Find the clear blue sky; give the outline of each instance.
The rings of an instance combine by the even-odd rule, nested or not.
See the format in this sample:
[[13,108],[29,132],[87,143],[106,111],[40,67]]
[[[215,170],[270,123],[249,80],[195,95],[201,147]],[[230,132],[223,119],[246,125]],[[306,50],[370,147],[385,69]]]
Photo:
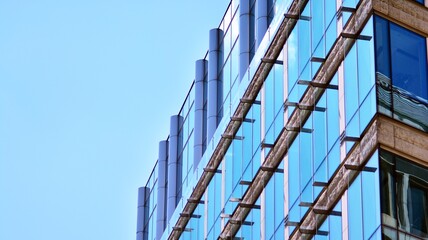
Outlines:
[[115,0],[0,0],[0,240],[95,240],[112,240],[135,239],[137,199],[137,188],[145,184],[158,154],[158,142],[166,138],[169,130],[169,116],[177,114],[194,77],[194,61],[203,57],[208,47],[208,34],[210,29],[217,27],[229,2],[228,0],[193,0],[173,1]]

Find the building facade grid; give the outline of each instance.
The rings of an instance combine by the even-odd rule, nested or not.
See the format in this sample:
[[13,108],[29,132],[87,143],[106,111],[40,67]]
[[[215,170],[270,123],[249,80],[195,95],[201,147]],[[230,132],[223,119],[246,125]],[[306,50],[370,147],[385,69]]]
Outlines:
[[169,147],[160,147],[159,160],[146,186],[140,189],[137,240],[157,239],[428,239],[428,86],[427,59],[428,8],[422,0],[232,0],[218,28],[211,30],[208,54],[196,63],[195,80],[178,115],[171,118],[171,134],[163,143]]

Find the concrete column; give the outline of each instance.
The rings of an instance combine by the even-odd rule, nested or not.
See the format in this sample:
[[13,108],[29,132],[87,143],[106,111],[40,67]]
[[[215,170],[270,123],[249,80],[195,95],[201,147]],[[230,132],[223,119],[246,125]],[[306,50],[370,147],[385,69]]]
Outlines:
[[256,3],[255,15],[256,23],[256,37],[255,35],[256,41],[256,49],[257,49],[266,33],[268,26],[268,1],[270,0],[257,0]]
[[209,142],[213,136],[215,131],[222,116],[219,112],[223,100],[222,77],[219,73],[220,69],[223,63],[223,50],[221,46],[220,47],[220,42],[223,38],[224,32],[220,29],[211,29],[209,35],[209,51],[208,74],[208,91],[207,122],[207,142]]
[[239,48],[240,46],[239,53],[239,80],[241,81],[247,70],[250,62],[250,16],[250,8],[251,0],[240,0],[239,3],[240,4],[239,9]]
[[168,161],[168,142],[167,140],[159,142],[158,168],[158,173],[157,196],[157,211],[156,234],[156,239],[159,240],[161,237],[166,226],[166,209],[167,185]]
[[148,240],[148,231],[145,227],[149,217],[149,201],[150,189],[147,187],[140,187],[138,190],[138,202],[137,223],[137,234],[136,239],[139,240]]
[[168,163],[168,176],[167,199],[167,221],[169,221],[171,217],[175,210],[177,201],[181,196],[178,196],[178,191],[182,181],[181,178],[181,164],[178,158],[178,154],[180,149],[179,144],[180,146],[179,133],[179,128],[183,121],[183,117],[177,115],[171,116],[170,125],[170,129]]
[[203,59],[196,61],[195,72],[195,108],[194,131],[194,149],[193,170],[195,171],[203,154],[204,147],[203,144],[206,137],[206,132],[204,132],[204,125],[207,125],[204,122],[204,117],[207,113],[205,108],[204,110],[204,103],[207,97],[205,95],[205,90],[207,83],[205,77],[207,73],[208,67],[208,61]]

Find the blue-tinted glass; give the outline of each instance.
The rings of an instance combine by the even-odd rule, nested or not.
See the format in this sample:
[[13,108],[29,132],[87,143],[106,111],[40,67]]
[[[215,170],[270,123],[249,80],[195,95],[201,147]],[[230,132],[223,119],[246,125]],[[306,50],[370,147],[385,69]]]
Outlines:
[[[358,137],[360,136],[359,121],[359,115],[358,113],[354,115],[346,127],[346,136],[354,137]],[[346,147],[347,153],[349,152],[352,147],[355,143],[356,142],[350,141],[346,141]]]
[[[327,151],[326,143],[327,138],[326,125],[327,125],[326,120],[326,112],[324,111],[314,111],[313,114],[313,127],[314,129],[313,134],[313,138],[314,160],[314,168],[316,169],[320,165],[322,160],[325,158]],[[320,104],[321,103],[325,101],[326,101],[325,94],[318,103],[317,106],[321,107],[325,107]]]
[[388,78],[392,77],[391,76],[390,63],[390,52],[389,25],[388,21],[380,17],[375,16],[375,32],[376,36],[375,37],[376,68],[376,72],[380,73]]
[[[310,181],[307,182],[306,185],[302,186],[304,187],[302,192],[300,201],[306,203],[312,203],[314,199],[313,196],[313,188],[311,178]],[[302,215],[306,213],[304,211]]]
[[[311,62],[311,78],[309,79],[313,79],[315,76],[321,65],[321,63],[319,62]],[[314,55],[317,56],[323,56],[324,54],[319,53],[320,48],[318,47],[315,51]]]
[[[329,226],[329,218],[331,217],[328,217],[322,224],[319,228],[318,231],[327,232],[328,232]],[[319,235],[315,235],[314,238],[316,240],[328,240],[329,238],[329,236],[328,235],[324,236],[326,235],[317,234]]]
[[220,216],[218,216],[215,222],[214,227],[214,235],[213,233],[214,239],[218,239],[216,238],[220,235],[221,231],[221,220]]
[[347,12],[342,12],[342,21],[343,27],[345,27],[352,14],[353,13]]
[[[294,29],[291,33],[287,41],[287,56],[288,72],[287,70],[288,76],[288,87],[289,95],[298,78],[298,47],[297,30],[299,26],[299,23],[297,23],[295,28]],[[289,96],[290,101],[298,101],[299,99],[292,97],[294,96]]]
[[372,236],[370,236],[369,240],[381,240],[382,238],[382,228],[380,227],[379,226],[375,233],[372,234]]
[[[231,46],[232,42],[231,38],[231,31],[229,28],[225,34],[224,33],[223,44],[223,49],[225,57],[226,58],[229,54],[231,50]],[[230,14],[230,11],[229,11],[225,14]]]
[[274,68],[274,78],[275,76],[274,83],[274,87],[273,91],[274,95],[274,100],[275,132],[274,134],[276,139],[277,135],[278,136],[282,129],[284,125],[283,115],[284,109],[283,111],[284,95],[284,84],[283,73],[284,75],[283,66],[281,65],[275,65]]
[[362,209],[361,186],[361,175],[358,176],[349,188],[348,191],[348,217],[349,239],[352,240],[358,240],[363,239],[362,213],[361,209]]
[[360,115],[360,134],[362,133],[376,113],[376,97],[375,93],[376,93],[374,85],[369,93],[369,94],[363,101],[360,107],[359,113]]
[[222,208],[221,204],[222,202],[222,197],[221,199],[222,193],[221,195],[222,183],[222,178],[221,174],[215,174],[215,177],[213,178],[215,181],[215,212],[214,217],[217,218],[218,218]]
[[208,207],[207,220],[208,229],[211,229],[212,225],[213,227],[215,216],[214,217],[215,205],[215,175],[214,177],[211,181],[208,186],[208,204],[207,202]]
[[[232,192],[233,186],[232,187],[233,167],[233,160],[232,155],[233,143],[232,143],[226,153],[225,160],[226,160],[225,165],[226,163],[225,170],[225,196],[228,200]],[[228,213],[233,211],[233,209],[226,209],[226,213],[227,211]],[[228,205],[226,206],[230,206],[232,205]]]
[[[336,216],[332,215],[329,217],[330,221],[330,227],[329,236],[331,240],[338,240],[342,239],[342,217],[340,216]],[[342,211],[341,206],[341,201],[339,201],[336,205],[333,210],[339,212],[341,212]]]
[[355,8],[359,0],[343,0],[342,5],[348,7]]
[[305,133],[301,132],[300,135],[300,186],[304,186],[308,183],[312,176],[313,171],[312,168],[312,137],[310,133]]
[[[275,173],[274,175],[275,187],[274,191],[275,201],[274,205],[275,213],[275,229],[279,227],[283,228],[281,224],[284,218],[284,201],[285,203],[284,194],[284,173]],[[279,167],[279,168],[283,169],[283,164],[281,163]]]
[[[252,212],[253,216],[253,220],[254,224],[252,229],[252,233],[253,237],[252,239],[257,239],[261,237],[261,228],[260,230],[261,223],[260,210],[256,209],[255,208]],[[259,202],[258,204],[260,204]]]
[[253,153],[257,150],[259,146],[261,141],[260,131],[261,124],[261,120],[260,115],[261,117],[260,109],[260,105],[256,104],[253,104],[252,107],[252,120],[254,120],[253,124],[252,125],[253,129],[252,130],[252,136],[253,136],[252,140],[253,144],[252,149],[253,149]]
[[395,24],[390,23],[391,45],[392,84],[424,99],[428,99],[427,63],[426,39],[423,37]]
[[344,61],[344,69],[345,79],[344,77],[345,85],[345,115],[346,123],[348,123],[358,108],[359,103],[358,100],[358,92],[357,69],[357,57],[356,46],[354,45],[349,52]]
[[[364,239],[367,239],[373,234],[380,224],[381,219],[380,218],[380,199],[379,176],[379,169],[374,172],[362,172],[362,182],[363,190],[362,194],[363,208],[363,221]],[[379,168],[378,163],[378,156],[377,152],[373,154],[366,166],[371,167],[377,169]]]
[[[331,148],[335,143],[339,136],[339,120],[338,91],[336,90],[328,89],[326,90],[327,98],[327,149],[330,150]],[[336,79],[337,81],[337,76],[336,74],[334,78],[333,78],[332,82]]]
[[276,230],[274,236],[275,237],[271,239],[280,240],[284,239],[284,230],[285,230],[283,226],[284,225],[280,225]]
[[[236,41],[231,53],[231,59],[232,63],[231,72],[231,77],[233,81],[239,74],[239,63],[238,65],[239,57],[239,41]],[[233,93],[232,96],[234,96]],[[232,98],[233,100],[233,97]]]
[[274,208],[275,204],[275,197],[274,199],[275,193],[275,185],[274,178],[271,178],[271,179],[265,187],[266,199],[265,204],[266,202],[265,213],[265,239],[269,239],[273,234],[274,233],[275,221],[274,223],[275,217],[275,213],[276,209]]
[[300,194],[299,173],[299,136],[298,136],[289,149],[288,154],[289,177],[288,181],[289,195],[289,201],[290,205],[294,203]]
[[228,103],[227,101],[226,103],[226,99],[229,94],[231,86],[230,68],[231,62],[230,64],[230,59],[229,57],[226,61],[225,65],[223,67],[223,92],[223,101],[224,101],[226,105],[230,104],[230,98]]
[[[254,47],[255,43],[255,4],[253,4],[250,10],[250,24],[249,28],[250,36],[250,45],[249,43],[250,49]],[[251,61],[253,56],[250,56],[250,63]],[[251,51],[254,53],[254,50]]]
[[379,17],[375,17],[376,31],[376,66],[378,72],[383,70],[387,62],[388,70],[388,74],[381,72],[376,75],[378,83],[378,98],[379,112],[386,114],[415,127],[428,132],[428,123],[426,116],[428,114],[425,108],[420,106],[428,104],[428,87],[426,41],[424,37],[410,31],[406,29]]
[[[265,109],[265,129],[267,133],[269,130],[274,118],[274,73],[271,71],[265,81],[264,87],[265,95],[265,105],[264,103]],[[270,140],[269,144],[270,143],[273,143],[274,140],[273,135],[273,131],[270,131],[271,135],[264,137]]]
[[261,149],[262,148],[258,147],[253,157],[252,164],[252,170],[254,176],[257,171],[258,171],[261,164],[260,162],[261,154]]
[[373,39],[369,41],[359,40],[357,42],[357,48],[358,56],[357,60],[358,68],[358,82],[359,96],[360,102],[366,97],[369,91],[375,83],[374,77],[375,73],[374,66],[373,40]]
[[[319,182],[326,183],[328,182],[327,169],[327,159],[325,158],[319,166],[315,173],[314,177],[314,181]],[[314,187],[314,198],[316,198],[319,194],[323,187]]]
[[333,1],[325,0],[325,19],[327,27],[327,29],[325,35],[325,42],[326,46],[325,49],[326,54],[329,52],[335,41],[337,37],[337,33],[336,14],[336,1]]
[[340,163],[340,147],[339,141],[336,141],[336,144],[333,146],[328,155],[328,175],[329,179],[330,179]]
[[[298,43],[299,69],[299,73],[302,73],[308,62],[311,54],[311,50],[309,46],[310,46],[310,22],[308,21],[298,21],[298,26],[299,24],[298,31],[299,35],[298,38]],[[310,76],[309,71],[310,70],[306,70],[307,73],[301,75],[305,75],[304,76],[300,78],[308,77],[304,80],[311,80],[307,78]],[[309,7],[310,9],[309,4],[307,4],[305,10],[307,13],[308,11]],[[306,16],[310,16],[308,15],[303,15]]]
[[[248,165],[251,159],[253,154],[252,147],[252,127],[253,123],[249,122],[244,122],[242,123],[243,127],[243,138],[244,136],[243,143],[243,168],[246,168]],[[247,114],[251,116],[251,111],[250,114]]]
[[[233,142],[233,177],[232,175],[233,188],[238,184],[241,177],[242,172],[242,151],[243,147],[242,140],[240,139],[234,139]],[[240,128],[237,133],[237,136],[242,136],[242,124]]]
[[312,50],[313,52],[316,48],[318,53],[314,56],[320,57],[324,57],[324,45],[322,41],[321,40],[323,36],[324,32],[324,1],[311,1],[312,16],[311,20],[312,28],[311,27],[312,33]]
[[254,224],[250,225],[242,225],[240,230],[236,235],[237,238],[248,239],[254,239],[253,232],[253,228],[256,223],[253,221],[255,220],[253,215],[254,210],[252,210],[247,216],[245,220],[246,222],[250,222]]
[[324,0],[325,4],[325,21],[327,26],[331,24],[331,22],[335,23],[331,25],[336,25],[336,1],[334,1]]

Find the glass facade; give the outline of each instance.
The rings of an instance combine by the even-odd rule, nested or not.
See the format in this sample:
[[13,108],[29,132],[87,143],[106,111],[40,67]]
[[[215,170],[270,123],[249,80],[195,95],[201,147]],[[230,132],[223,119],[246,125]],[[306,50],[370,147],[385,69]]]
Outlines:
[[[179,127],[178,156],[180,164],[177,174],[180,180],[175,212],[167,222],[161,239],[299,239],[303,236],[316,239],[423,239],[428,237],[428,181],[426,177],[428,158],[417,158],[418,164],[399,155],[403,150],[396,150],[392,155],[379,141],[367,150],[376,135],[372,133],[380,116],[403,125],[411,131],[426,133],[428,129],[428,101],[427,38],[399,24],[364,10],[372,6],[365,0],[345,0],[341,1],[319,0],[300,1],[294,0],[252,0],[244,3],[249,5],[249,25],[240,23],[240,6],[244,1],[232,0],[219,26],[224,33],[220,43],[223,55],[218,74],[222,82],[219,114],[222,118],[212,139],[203,138],[204,151],[198,166],[194,166],[195,127],[201,126],[206,133],[206,112],[201,125],[195,124],[195,102],[202,101],[205,110],[210,97],[204,84],[204,98],[198,99],[193,84],[179,114],[184,119]],[[245,75],[240,80],[241,38],[249,38],[250,61]],[[264,37],[258,42],[259,21],[256,16],[266,16],[268,24]],[[417,4],[405,1],[421,11],[427,11],[421,0]],[[150,216],[146,225],[149,233],[155,231],[150,223],[157,220]],[[156,196],[150,202],[150,212],[156,211]],[[152,176],[149,181],[150,189],[157,188]],[[248,36],[240,36],[242,28],[248,28]],[[147,239],[157,239],[155,235],[149,234]],[[425,140],[428,149],[428,135]]]
[[149,195],[144,197],[146,197],[145,201],[148,211],[145,215],[145,219],[143,221],[144,229],[143,227],[144,231],[148,233],[146,236],[150,239],[155,239],[156,237],[156,228],[157,216],[156,212],[157,208],[157,196],[156,192],[158,179],[157,178],[157,167],[158,165],[156,164],[151,174],[145,187],[149,189]]

